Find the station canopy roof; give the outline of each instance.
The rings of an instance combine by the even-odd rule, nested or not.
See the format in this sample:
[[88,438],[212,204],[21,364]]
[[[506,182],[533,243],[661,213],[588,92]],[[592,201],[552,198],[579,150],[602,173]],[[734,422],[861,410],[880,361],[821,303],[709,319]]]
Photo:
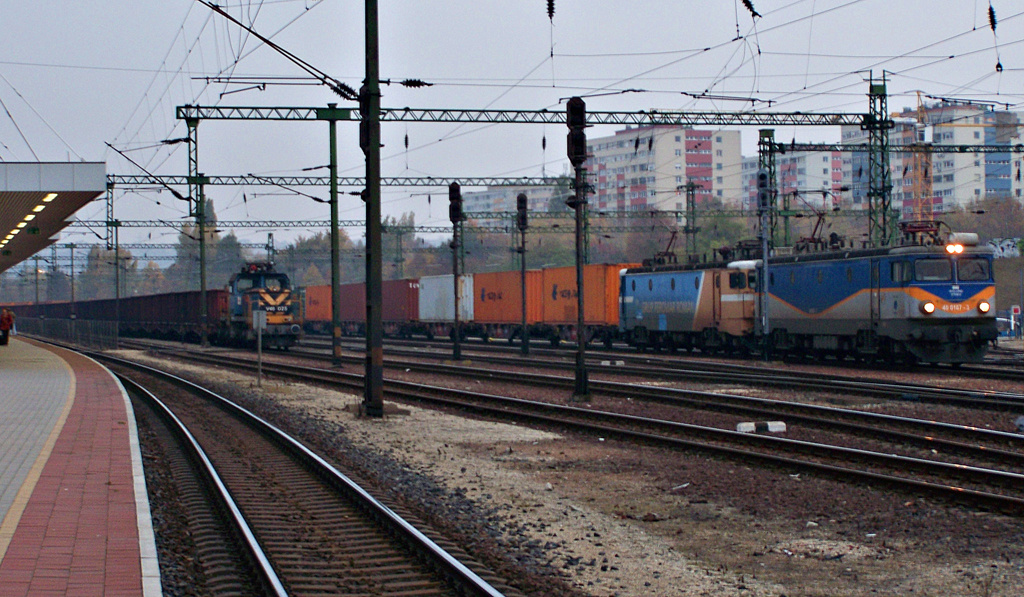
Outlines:
[[105,163],[86,162],[66,163],[22,163],[0,162],[0,273],[22,262],[59,240],[61,230],[68,225],[76,211],[106,192],[106,174]]

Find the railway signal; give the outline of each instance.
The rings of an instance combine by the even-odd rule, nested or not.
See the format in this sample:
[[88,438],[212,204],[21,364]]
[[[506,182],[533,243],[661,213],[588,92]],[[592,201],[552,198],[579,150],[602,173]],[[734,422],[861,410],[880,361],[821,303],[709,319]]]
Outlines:
[[567,137],[567,156],[574,167],[580,167],[586,160],[586,111],[584,99],[578,97],[574,97],[567,101],[567,123],[569,130]]
[[450,200],[449,211],[450,221],[455,225],[466,220],[463,210],[463,202],[460,185],[456,182],[452,182],[449,186],[449,202]]
[[461,360],[461,330],[459,314],[460,304],[460,279],[458,263],[458,259],[461,237],[460,233],[461,223],[466,219],[462,207],[461,186],[456,182],[452,182],[449,186],[449,214],[453,227],[453,233],[451,245],[452,250],[454,307],[453,346],[453,360],[457,361]]
[[587,212],[585,168],[583,167],[587,157],[586,136],[586,108],[584,100],[579,97],[571,97],[567,103],[566,123],[569,129],[567,137],[567,155],[575,170],[575,195],[567,204],[575,211],[576,274],[577,290],[577,318],[576,335],[577,347],[574,398],[583,401],[589,401],[589,394],[587,372],[585,364],[585,349],[587,338],[584,315],[584,282],[583,278],[584,250],[584,239],[583,228]]
[[756,178],[757,200],[759,210],[766,210],[770,208],[771,202],[770,179],[769,173],[767,169],[762,168],[757,171]]
[[517,197],[517,229],[524,232],[528,226],[527,218],[528,200],[526,194],[520,193]]

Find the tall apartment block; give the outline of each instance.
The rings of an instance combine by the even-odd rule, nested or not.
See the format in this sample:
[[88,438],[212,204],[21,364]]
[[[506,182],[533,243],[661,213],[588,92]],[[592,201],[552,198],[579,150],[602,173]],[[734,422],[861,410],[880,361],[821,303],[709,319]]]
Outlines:
[[658,125],[623,129],[611,136],[588,139],[587,181],[594,187],[590,208],[602,211],[622,211],[655,209],[677,211],[685,209],[685,186],[692,181],[696,186],[696,206],[720,203],[731,208],[739,205],[743,197],[740,131],[700,130],[679,126]]
[[[841,152],[789,152],[776,155],[776,172],[779,202],[779,206],[783,205],[783,199],[788,195],[790,207],[797,210],[804,202],[815,207],[836,205],[848,201],[849,193],[842,190],[844,186],[843,158]],[[756,175],[759,161],[757,157],[748,157],[743,160],[744,209],[757,210]]]
[[[989,107],[942,101],[916,109],[907,108],[892,116],[897,125],[890,133],[890,169],[892,185],[892,206],[901,210],[903,219],[929,218],[931,214],[947,212],[987,197],[1008,197],[1021,198],[1021,155],[1009,151],[992,153],[974,152],[933,152],[925,156],[918,153],[896,151],[899,146],[913,144],[1008,145],[1021,143],[1017,113],[993,110]],[[844,175],[852,188],[853,204],[859,207],[867,207],[868,173],[868,155],[862,151],[844,154]],[[843,127],[841,141],[845,144],[867,143],[867,134],[856,127]]]

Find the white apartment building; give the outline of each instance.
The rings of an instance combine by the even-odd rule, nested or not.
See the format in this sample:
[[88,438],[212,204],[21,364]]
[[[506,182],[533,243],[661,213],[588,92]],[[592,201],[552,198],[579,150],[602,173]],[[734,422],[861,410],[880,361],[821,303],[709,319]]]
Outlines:
[[713,130],[699,130],[681,126],[658,125],[622,129],[612,136],[588,139],[587,181],[595,188],[590,200],[591,208],[603,211],[624,211],[657,209],[669,211],[685,210],[685,185],[690,182],[696,183],[696,204],[700,206],[717,201],[728,207],[737,207],[743,199],[741,143],[739,131]]
[[[788,195],[790,208],[798,209],[805,203],[817,208],[823,205],[832,206],[849,201],[849,193],[841,190],[844,184],[843,160],[841,152],[788,152],[784,154],[776,154],[776,182],[778,194],[778,207],[784,206],[784,200]],[[759,161],[757,157],[743,158],[742,175],[745,201],[743,205],[744,209],[757,210],[756,176]]]
[[[517,208],[516,198],[521,193],[527,194],[528,202],[528,212],[548,212],[548,206],[553,196],[566,193],[553,186],[540,187],[536,186],[502,186],[500,187],[491,187],[484,191],[463,193],[463,208],[465,212],[515,212]],[[480,223],[495,223],[492,219]]]
[[[930,159],[915,159],[915,154],[890,151],[890,164],[893,207],[901,210],[902,218],[909,219],[950,211],[986,197],[995,196],[1021,197],[1021,155],[1010,151],[997,153],[961,152],[930,153]],[[890,149],[913,143],[926,143],[952,145],[1020,144],[1017,114],[1007,112],[998,112],[982,107],[941,102],[925,107],[919,115],[917,110],[908,108],[893,116],[897,126],[890,132]],[[867,207],[868,157],[865,152],[853,152],[844,155],[844,176],[851,186],[854,205]],[[856,127],[843,127],[841,141],[845,144],[867,143],[867,133]]]

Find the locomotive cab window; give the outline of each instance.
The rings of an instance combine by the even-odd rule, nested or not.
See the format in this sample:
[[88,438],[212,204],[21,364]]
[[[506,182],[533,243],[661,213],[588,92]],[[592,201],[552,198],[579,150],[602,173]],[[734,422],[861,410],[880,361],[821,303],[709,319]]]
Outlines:
[[946,259],[920,259],[914,263],[915,280],[919,282],[929,282],[952,281],[952,262]]
[[251,278],[240,278],[236,280],[236,291],[244,291],[253,288],[254,283]]
[[977,258],[967,258],[958,260],[957,265],[957,277],[959,281],[988,281],[990,278],[989,262],[985,259]]
[[731,272],[729,276],[729,285],[730,289],[742,289],[746,288],[746,279],[745,275],[741,272]]
[[899,261],[891,263],[891,278],[893,282],[904,283],[912,281],[913,275],[913,270],[909,262],[902,261]]

